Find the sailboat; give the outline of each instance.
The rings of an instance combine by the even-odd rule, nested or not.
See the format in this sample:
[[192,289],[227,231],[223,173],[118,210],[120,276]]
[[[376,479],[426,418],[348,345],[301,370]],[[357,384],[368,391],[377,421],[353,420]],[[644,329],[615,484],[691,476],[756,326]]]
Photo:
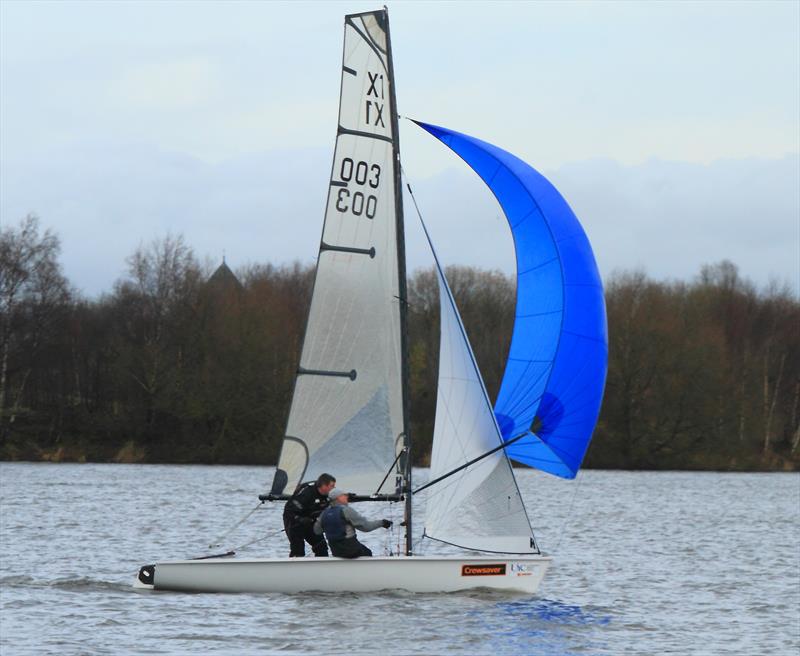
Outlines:
[[[565,478],[576,477],[599,414],[606,374],[607,340],[603,291],[592,250],[580,223],[556,189],[529,165],[502,149],[456,131],[422,122],[415,123],[458,154],[492,190],[508,221],[516,250],[517,282],[516,317],[505,371],[496,403],[491,404],[444,271],[423,222],[434,259],[440,294],[441,328],[437,402],[429,481],[417,487],[412,482],[412,436],[409,430],[409,375],[403,197],[397,109],[388,16],[385,9],[346,16],[338,128],[314,287],[285,437],[270,492],[259,497],[263,503],[287,500],[298,485],[328,471],[359,501],[403,503],[406,544],[399,554],[349,560],[336,558],[261,558],[212,557],[158,562],[140,568],[136,586],[163,590],[229,592],[371,591],[396,588],[417,592],[455,591],[479,587],[536,592],[552,559],[538,548],[511,461]],[[425,491],[426,511],[420,540],[414,544],[412,496]],[[427,541],[450,546],[455,555],[418,555]]]

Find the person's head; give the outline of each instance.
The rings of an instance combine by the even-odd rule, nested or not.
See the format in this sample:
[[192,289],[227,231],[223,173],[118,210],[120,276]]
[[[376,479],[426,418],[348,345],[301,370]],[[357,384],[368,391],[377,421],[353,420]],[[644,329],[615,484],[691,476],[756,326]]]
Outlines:
[[316,481],[316,487],[320,494],[326,495],[335,487],[336,481],[334,477],[326,473],[322,473]]
[[329,500],[333,503],[340,505],[347,505],[349,498],[349,494],[344,490],[340,488],[334,488],[329,491],[328,496]]

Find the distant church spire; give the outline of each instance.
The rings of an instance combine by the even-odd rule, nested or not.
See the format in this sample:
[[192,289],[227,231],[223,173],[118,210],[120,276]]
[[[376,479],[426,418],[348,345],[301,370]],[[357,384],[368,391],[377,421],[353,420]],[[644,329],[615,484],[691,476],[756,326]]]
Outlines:
[[206,283],[212,286],[221,289],[235,289],[239,290],[243,289],[242,284],[228,266],[226,262],[226,252],[223,250],[222,262]]

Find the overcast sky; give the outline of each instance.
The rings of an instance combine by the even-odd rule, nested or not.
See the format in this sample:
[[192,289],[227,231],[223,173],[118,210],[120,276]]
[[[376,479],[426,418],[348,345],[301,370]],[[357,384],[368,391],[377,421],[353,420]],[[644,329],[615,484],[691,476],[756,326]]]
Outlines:
[[[471,133],[517,154],[550,177],[585,224],[604,277],[616,269],[640,267],[657,277],[691,278],[702,264],[728,258],[760,285],[775,277],[799,287],[800,261],[800,2],[632,3],[389,3],[400,113]],[[199,255],[219,259],[224,249],[233,267],[252,262],[313,261],[318,246],[336,124],[344,14],[378,7],[380,3],[4,2],[0,2],[0,221],[5,227],[32,211],[62,237],[65,274],[89,295],[109,290],[137,245],[170,232],[183,234]],[[510,234],[491,195],[458,158],[411,123],[401,123],[403,162],[444,261],[514,270]],[[410,267],[430,264],[417,227],[408,215]]]

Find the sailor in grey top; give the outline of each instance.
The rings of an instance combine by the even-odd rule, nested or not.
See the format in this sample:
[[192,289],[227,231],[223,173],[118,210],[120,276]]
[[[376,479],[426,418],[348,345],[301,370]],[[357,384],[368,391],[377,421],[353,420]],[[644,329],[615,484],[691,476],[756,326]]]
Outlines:
[[331,505],[319,516],[314,525],[314,532],[318,534],[324,534],[330,547],[333,556],[344,558],[356,558],[364,556],[372,556],[372,551],[358,541],[356,529],[369,532],[381,527],[388,528],[392,525],[391,521],[386,519],[378,520],[368,520],[347,504],[349,503],[348,493],[339,488],[335,488],[329,494]]

